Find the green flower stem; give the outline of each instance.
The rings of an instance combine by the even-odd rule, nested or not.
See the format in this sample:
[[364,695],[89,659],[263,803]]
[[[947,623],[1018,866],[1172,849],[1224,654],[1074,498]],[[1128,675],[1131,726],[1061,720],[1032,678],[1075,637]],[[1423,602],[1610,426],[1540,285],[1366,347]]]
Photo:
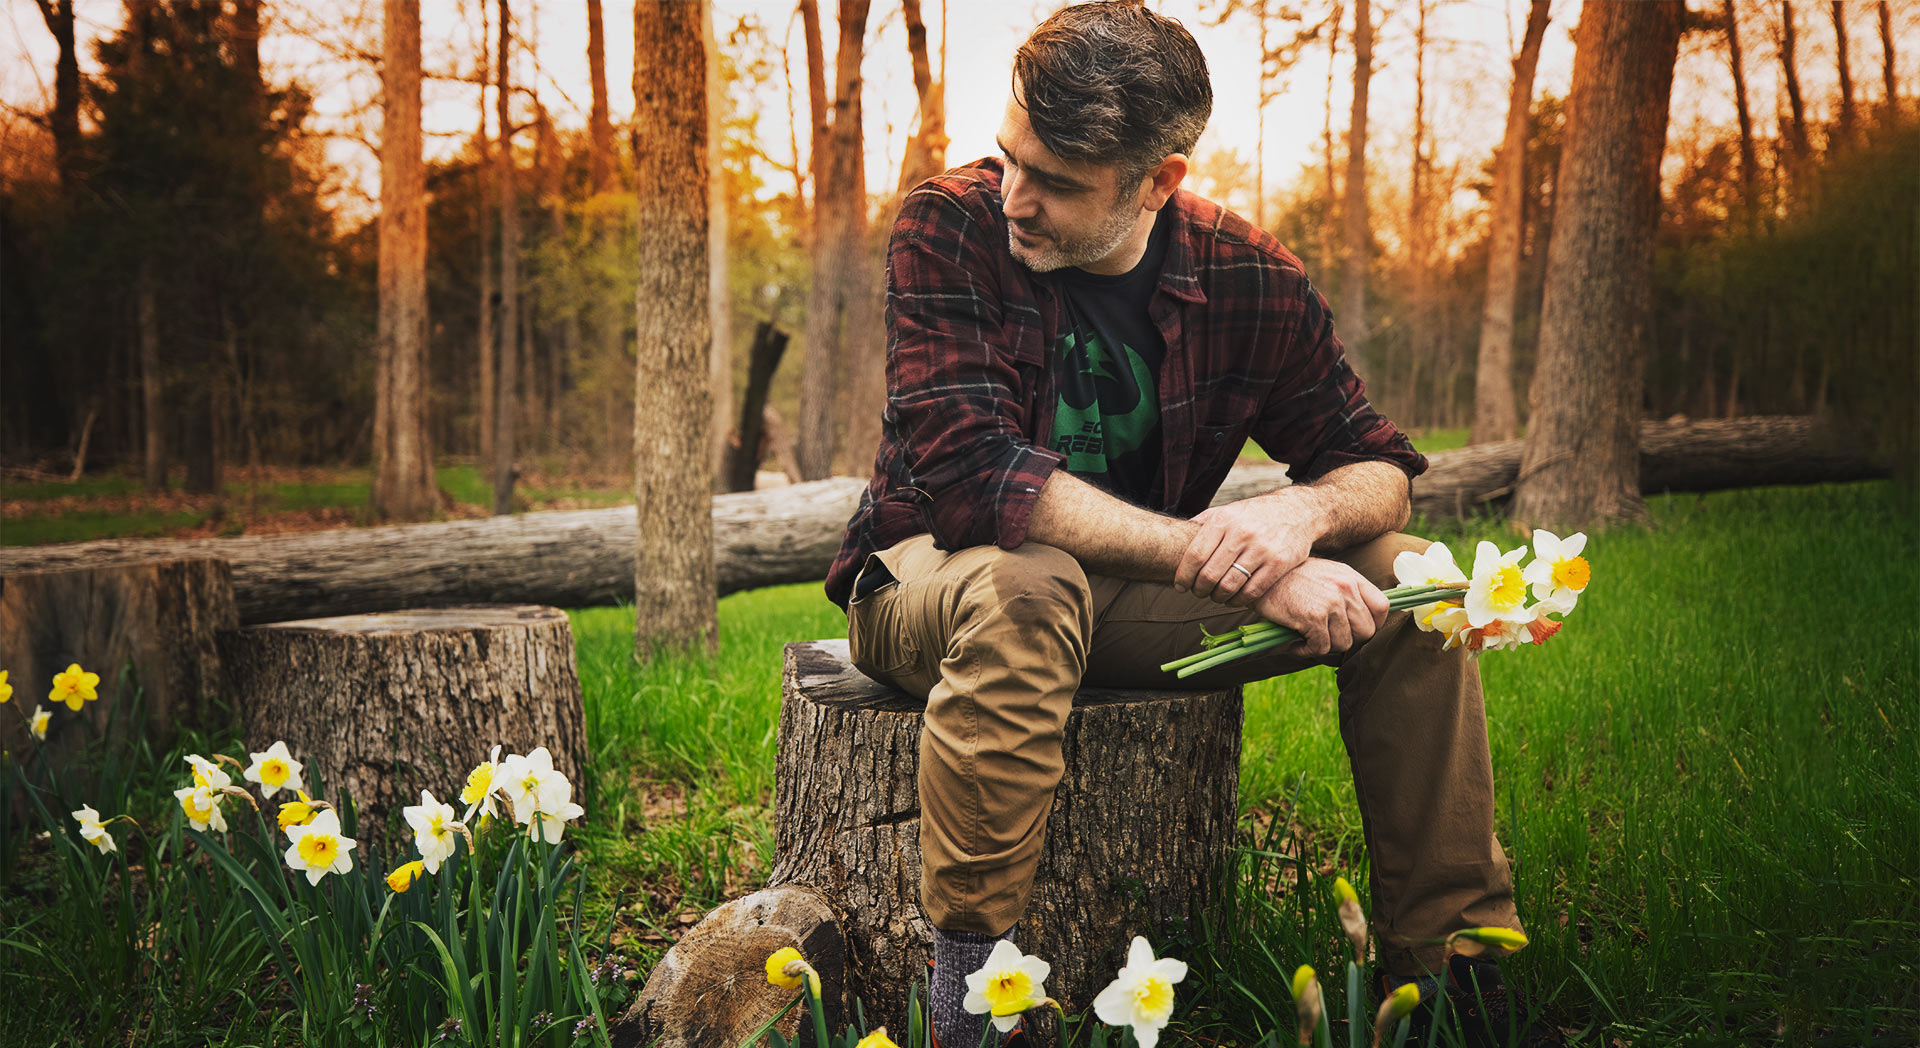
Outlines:
[[[1204,634],[1202,650],[1161,665],[1162,672],[1172,672],[1182,679],[1226,663],[1282,645],[1299,641],[1302,637],[1298,632],[1271,622],[1260,622],[1242,626],[1222,634]],[[1385,591],[1391,611],[1402,611],[1458,596],[1461,591],[1459,583],[1400,587]]]
[[803,973],[802,984],[803,992],[807,998],[817,1045],[826,1048],[832,1044],[829,1037],[823,999],[813,991],[819,978],[818,973],[810,967]]
[[1361,1043],[1360,1034],[1364,1005],[1361,995],[1361,977],[1359,965],[1350,960],[1347,964],[1347,1005],[1349,1024],[1349,1048],[1359,1048]]

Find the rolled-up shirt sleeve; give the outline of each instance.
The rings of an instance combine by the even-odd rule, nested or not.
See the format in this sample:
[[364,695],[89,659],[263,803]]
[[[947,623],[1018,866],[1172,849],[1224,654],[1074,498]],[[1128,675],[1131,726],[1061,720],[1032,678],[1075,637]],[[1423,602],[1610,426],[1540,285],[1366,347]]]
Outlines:
[[900,446],[897,486],[914,488],[926,498],[928,530],[942,549],[994,544],[1010,550],[1025,541],[1034,502],[1063,457],[1030,441],[1023,432],[1025,410],[1019,361],[1006,336],[999,289],[989,286],[1000,267],[986,252],[997,244],[979,227],[989,216],[969,212],[985,204],[977,198],[964,201],[940,186],[925,183],[905,199],[889,244],[887,272],[887,422]]
[[1323,297],[1301,276],[1295,289],[1299,302],[1287,352],[1297,362],[1283,372],[1296,378],[1274,384],[1252,432],[1256,442],[1276,460],[1288,463],[1288,477],[1295,483],[1306,483],[1340,467],[1362,461],[1388,461],[1412,478],[1426,471],[1428,460],[1415,449],[1405,434],[1367,402],[1363,382],[1347,363],[1341,343],[1333,332],[1333,316]]

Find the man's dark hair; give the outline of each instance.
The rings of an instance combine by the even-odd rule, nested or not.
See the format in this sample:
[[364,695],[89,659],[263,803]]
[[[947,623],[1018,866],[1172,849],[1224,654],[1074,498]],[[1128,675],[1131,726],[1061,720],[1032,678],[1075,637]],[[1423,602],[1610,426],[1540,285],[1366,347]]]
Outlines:
[[1016,53],[1013,70],[1018,98],[1038,139],[1062,159],[1119,166],[1123,191],[1136,183],[1167,154],[1191,152],[1210,115],[1212,95],[1206,62],[1196,42],[1178,21],[1149,11],[1137,0],[1102,0],[1063,8],[1037,27]]

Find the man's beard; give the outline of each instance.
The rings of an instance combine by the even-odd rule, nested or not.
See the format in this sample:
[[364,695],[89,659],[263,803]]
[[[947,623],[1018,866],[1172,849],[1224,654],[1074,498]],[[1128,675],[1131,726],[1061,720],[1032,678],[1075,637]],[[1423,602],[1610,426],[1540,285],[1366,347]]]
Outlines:
[[1036,273],[1045,273],[1068,267],[1083,267],[1102,260],[1115,251],[1133,232],[1139,213],[1138,203],[1131,201],[1122,201],[1111,211],[1097,228],[1083,236],[1054,240],[1042,234],[1032,234],[1045,240],[1040,246],[1030,248],[1021,244],[1013,233],[1015,223],[1009,219],[1008,241],[1010,252],[1017,261]]

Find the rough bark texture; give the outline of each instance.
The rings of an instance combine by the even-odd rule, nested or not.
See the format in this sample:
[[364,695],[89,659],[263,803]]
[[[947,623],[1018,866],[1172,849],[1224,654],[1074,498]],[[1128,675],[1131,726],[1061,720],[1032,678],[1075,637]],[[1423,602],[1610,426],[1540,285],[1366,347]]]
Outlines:
[[427,426],[426,349],[428,326],[426,281],[427,241],[424,167],[421,149],[421,48],[419,0],[386,0],[384,46],[378,277],[379,289],[373,501],[375,512],[386,519],[417,520],[431,515],[436,494]]
[[[1242,708],[1239,688],[1213,692],[1118,691],[1088,688],[1077,695],[1064,738],[1065,774],[1055,800],[1031,903],[1015,934],[1022,949],[1053,961],[1047,989],[1071,1014],[1084,1010],[1122,962],[1133,934],[1158,942],[1199,932],[1198,918],[1211,906],[1229,859],[1237,810]],[[916,786],[923,704],[871,681],[848,665],[844,640],[787,645],[775,788],[777,853],[770,885],[803,884],[825,893],[840,916],[847,947],[848,994],[864,1002],[869,1023],[903,1027],[908,977],[926,970],[932,930],[919,903],[919,807]]]
[[589,172],[591,191],[595,193],[610,192],[612,187],[613,131],[611,123],[606,73],[604,20],[602,0],[586,0],[589,30],[588,55],[591,95],[589,127]]
[[[146,727],[156,740],[172,728],[217,730],[219,720],[232,714],[221,705],[216,632],[238,625],[231,572],[226,562],[215,559],[161,559],[60,570],[12,572],[0,577],[0,668],[8,669],[17,707],[29,714],[39,706],[53,711],[45,750],[57,764],[78,748],[84,734],[74,722],[84,717],[100,732],[113,719],[130,716],[132,693],[119,694],[120,673],[129,664],[144,697]],[[46,701],[53,675],[75,662],[100,676],[99,697],[76,714]],[[0,719],[0,747],[22,754],[36,747],[27,741],[23,720],[10,714]]]
[[1520,431],[1512,373],[1512,348],[1525,192],[1525,158],[1533,79],[1550,12],[1550,0],[1534,0],[1530,7],[1522,49],[1514,59],[1506,127],[1495,166],[1488,270],[1475,379],[1475,398],[1470,443],[1477,444],[1513,439]]
[[1653,244],[1659,209],[1659,177],[1675,58],[1686,9],[1678,0],[1643,3],[1586,5],[1576,35],[1576,59],[1555,198],[1555,231],[1549,250],[1538,363],[1532,385],[1529,430],[1514,507],[1517,521],[1545,527],[1586,527],[1613,519],[1640,520],[1646,516],[1638,482],[1638,436],[1652,296]]
[[[832,475],[838,428],[834,410],[842,374],[851,375],[858,387],[864,359],[860,327],[869,312],[859,300],[865,291],[866,198],[862,142],[861,66],[870,0],[841,0],[838,13],[839,37],[836,54],[836,81],[831,128],[823,137],[816,133],[816,145],[825,143],[826,157],[815,163],[813,271],[807,306],[805,361],[801,384],[798,452],[803,476],[811,481]],[[861,396],[854,396],[853,413],[861,414]]]
[[515,424],[520,345],[518,289],[519,238],[517,197],[512,150],[511,97],[511,12],[508,0],[499,0],[498,87],[496,102],[500,142],[494,161],[500,234],[500,287],[498,320],[491,478],[493,491],[492,512],[499,515],[513,512]]
[[585,751],[584,719],[570,627],[564,612],[548,606],[508,605],[434,609],[282,622],[223,631],[218,639],[224,689],[241,705],[246,746],[257,751],[282,738],[305,767],[310,790],[317,773],[326,799],[336,803],[350,795],[359,814],[359,837],[398,843],[385,829],[426,788],[443,802],[456,803],[467,774],[497,744],[515,754],[546,746],[555,764],[579,788]]
[[[526,514],[505,518],[225,539],[102,541],[0,549],[0,572],[61,569],[166,557],[217,557],[231,562],[241,622],[270,622],[301,615],[353,613],[460,603],[526,601],[578,608],[632,600],[634,508],[619,508]],[[1805,417],[1755,417],[1742,419],[1641,423],[1641,490],[1650,493],[1869,479],[1889,476],[1887,465]],[[851,477],[714,497],[716,591],[722,595],[746,589],[823,579],[865,483]],[[1511,494],[1524,442],[1512,441],[1432,454],[1430,470],[1412,483],[1414,507],[1432,517],[1464,515]],[[1266,463],[1236,466],[1216,496],[1215,505],[1272,490],[1286,482],[1285,465]]]
[[1367,112],[1372,63],[1373,28],[1371,24],[1370,0],[1355,0],[1353,45],[1355,57],[1344,206],[1344,262],[1341,291],[1340,330],[1349,357],[1363,378],[1374,377],[1367,373],[1365,298],[1371,236],[1369,226],[1366,176]]
[[635,490],[639,509],[635,568],[636,654],[649,658],[658,645],[680,647],[716,643],[717,620],[712,510],[710,336],[707,229],[709,214],[706,24],[706,3],[640,3],[635,6],[635,136],[646,145],[635,158],[641,229],[637,307],[638,352],[634,436]]
[[[673,946],[655,967],[644,988],[609,1030],[614,1048],[736,1048],[791,1000],[796,992],[771,986],[765,974],[765,959],[783,947],[795,947],[820,974],[830,1031],[841,1028],[844,1020],[845,945],[832,907],[820,893],[800,886],[789,885],[765,889],[717,907]],[[813,1045],[812,1029],[803,1004],[793,1010],[774,1028],[794,1044]]]

